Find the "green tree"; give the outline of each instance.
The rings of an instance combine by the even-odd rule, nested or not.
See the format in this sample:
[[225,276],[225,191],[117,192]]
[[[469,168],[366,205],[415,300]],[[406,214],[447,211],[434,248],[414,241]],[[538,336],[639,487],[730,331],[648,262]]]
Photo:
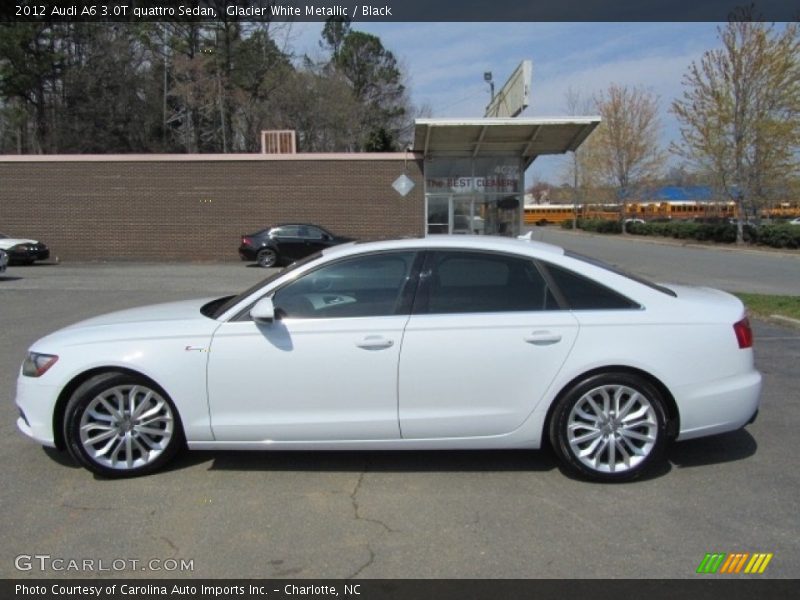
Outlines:
[[288,77],[277,100],[276,115],[278,128],[288,128],[295,129],[297,133],[298,150],[302,152],[332,152],[352,149],[353,140],[357,138],[361,107],[354,97],[348,82],[340,74],[327,72],[307,62],[304,67]]
[[[579,214],[579,204],[590,202],[596,197],[597,191],[602,182],[601,159],[604,151],[599,142],[599,137],[596,133],[591,135],[578,149],[567,156],[563,172],[563,180],[568,185],[572,192],[569,200],[574,204],[573,217],[573,229],[577,229],[577,221]],[[593,114],[597,111],[595,101],[591,98],[583,96],[571,87],[564,96],[568,115],[577,116]]]
[[93,24],[75,23],[69,25],[70,31],[60,39],[64,68],[60,83],[60,93],[50,102],[57,119],[52,126],[57,133],[57,151],[70,153],[141,152],[150,150],[150,129],[155,125],[143,92],[146,75],[149,68],[149,57],[144,46],[139,43],[136,26],[116,27],[99,27]]
[[320,43],[321,46],[328,49],[334,62],[337,60],[340,50],[345,39],[349,35],[351,28],[351,23],[349,19],[333,17],[327,20],[322,32],[323,39]]
[[230,74],[233,90],[231,101],[235,109],[234,114],[236,136],[242,142],[235,145],[235,149],[250,152],[260,150],[260,131],[267,129],[281,128],[282,124],[276,114],[278,100],[287,87],[287,80],[294,74],[294,69],[288,56],[281,51],[270,36],[268,26],[261,26],[248,32],[249,36],[239,43],[233,55],[234,66]]
[[58,46],[59,34],[64,25],[44,22],[40,23],[0,23],[0,93],[10,109],[5,113],[10,116],[17,130],[19,145],[23,152],[46,153],[54,151],[55,147],[52,118],[49,112],[53,96],[57,93],[58,84],[63,68],[63,56]]
[[329,22],[322,33],[332,49],[330,67],[348,81],[355,98],[362,108],[358,138],[354,140],[352,150],[363,150],[369,145],[375,148],[375,141],[380,139],[379,147],[394,150],[399,149],[401,132],[406,128],[411,113],[401,69],[393,53],[385,48],[377,36],[350,29],[349,24],[338,24]]
[[[617,188],[617,199],[622,205],[644,189],[648,184],[660,176],[665,160],[665,155],[661,149],[659,139],[661,125],[658,115],[658,97],[642,88],[611,84],[607,91],[596,96],[595,102],[602,121],[593,135],[593,142],[602,150],[594,153],[598,169],[605,182]],[[620,219],[625,219],[625,210],[620,210]]]
[[700,61],[692,63],[683,79],[684,92],[681,98],[673,102],[672,109],[680,124],[682,144],[673,144],[672,150],[712,176],[717,187],[728,197],[737,202],[739,212],[737,242],[743,243],[743,221],[785,194],[798,174],[798,151],[800,147],[800,37],[797,23],[790,23],[780,30],[773,25],[749,21],[748,13],[740,12],[727,24],[718,30],[721,47],[704,53]]

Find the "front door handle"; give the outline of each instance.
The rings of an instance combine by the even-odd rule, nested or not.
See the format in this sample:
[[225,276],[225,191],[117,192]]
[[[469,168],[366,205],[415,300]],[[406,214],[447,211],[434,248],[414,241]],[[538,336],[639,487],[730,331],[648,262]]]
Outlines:
[[367,336],[355,345],[364,349],[373,350],[389,348],[394,344],[393,340],[387,339],[381,336]]
[[537,345],[549,345],[557,343],[563,338],[560,334],[549,331],[535,331],[523,338],[525,342]]

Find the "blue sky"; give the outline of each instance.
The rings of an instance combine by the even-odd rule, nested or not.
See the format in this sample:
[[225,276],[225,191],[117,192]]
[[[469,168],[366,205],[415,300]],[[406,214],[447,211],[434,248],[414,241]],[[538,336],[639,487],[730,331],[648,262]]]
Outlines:
[[[589,98],[612,83],[642,86],[659,96],[663,144],[678,140],[678,124],[668,110],[672,100],[681,95],[681,79],[691,62],[699,59],[704,51],[719,46],[716,23],[355,23],[352,28],[378,35],[385,46],[396,55],[404,67],[415,105],[429,105],[433,117],[481,117],[489,100],[489,88],[483,79],[483,71],[492,71],[498,89],[522,59],[533,60],[532,100],[523,116],[559,116],[567,114],[565,95],[570,88]],[[288,43],[295,54],[319,54],[320,23],[294,23],[288,33]],[[537,178],[559,184],[561,178],[563,158],[539,158],[527,173],[528,183]]]

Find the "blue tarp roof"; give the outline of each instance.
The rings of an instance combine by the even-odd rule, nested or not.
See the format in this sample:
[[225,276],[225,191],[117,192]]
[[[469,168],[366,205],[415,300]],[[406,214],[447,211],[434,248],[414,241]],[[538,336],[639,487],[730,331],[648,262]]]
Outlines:
[[712,187],[704,185],[691,185],[689,186],[663,186],[652,188],[646,188],[637,190],[629,189],[626,194],[619,194],[620,198],[626,197],[634,200],[655,202],[676,201],[711,201],[715,199]]
[[666,201],[707,201],[712,199],[712,190],[710,186],[665,186],[655,189],[652,193],[647,195],[652,199]]

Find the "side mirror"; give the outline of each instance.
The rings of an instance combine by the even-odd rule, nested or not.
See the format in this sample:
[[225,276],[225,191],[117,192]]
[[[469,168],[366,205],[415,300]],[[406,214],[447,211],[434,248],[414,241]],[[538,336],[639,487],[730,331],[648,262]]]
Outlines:
[[272,323],[275,318],[275,311],[273,302],[271,297],[266,297],[259,300],[251,309],[249,313],[253,320],[259,323]]

